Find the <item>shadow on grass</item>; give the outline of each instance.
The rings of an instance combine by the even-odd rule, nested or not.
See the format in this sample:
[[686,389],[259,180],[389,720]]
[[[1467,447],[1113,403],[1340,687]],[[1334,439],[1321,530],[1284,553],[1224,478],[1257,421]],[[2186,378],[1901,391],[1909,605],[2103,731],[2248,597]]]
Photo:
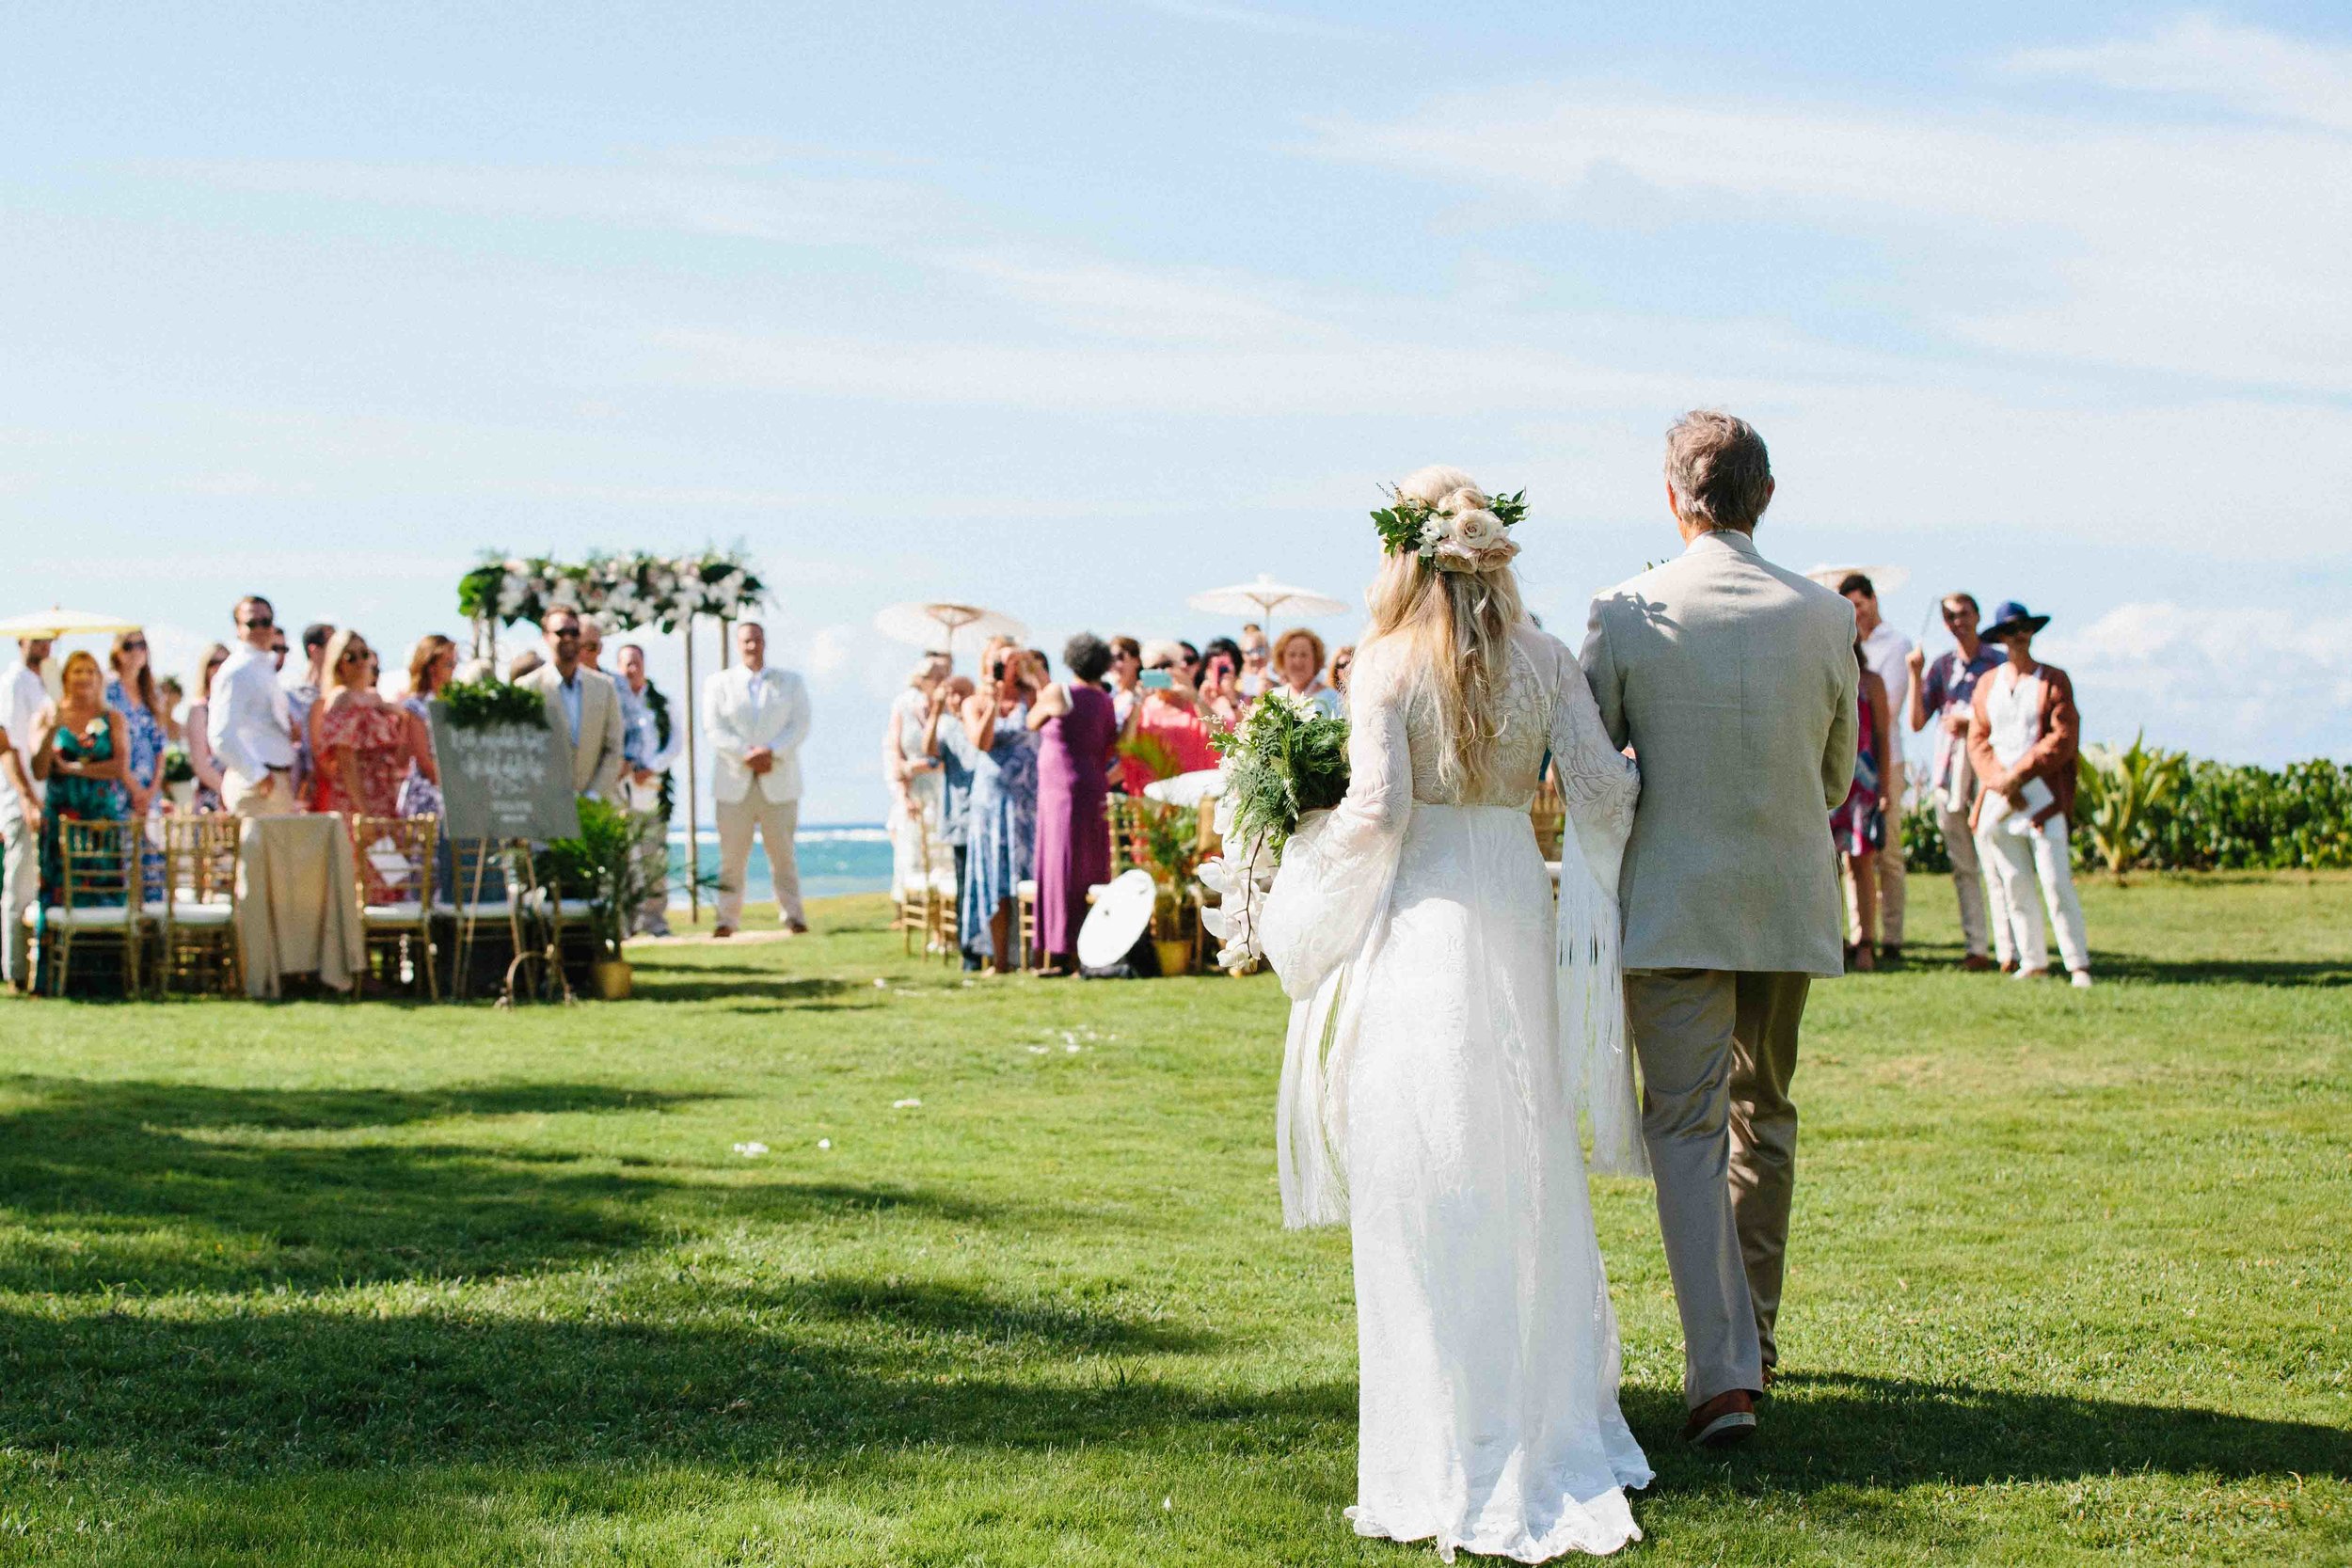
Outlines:
[[[2352,1433],[2331,1427],[2241,1417],[2201,1410],[1835,1372],[1788,1376],[1760,1408],[1759,1435],[1729,1460],[1731,1480],[1804,1492],[1837,1487],[1896,1487],[1936,1482],[1977,1485],[2149,1472],[2240,1478],[2288,1475],[2352,1477]],[[1697,1455],[1675,1439],[1685,1413],[1677,1392],[1628,1389],[1624,1403],[1667,1488],[1724,1472],[1724,1457]]]
[[2094,974],[2102,977],[2122,978],[2173,985],[2231,984],[2290,988],[2308,987],[2334,988],[2352,985],[2352,960],[2184,960],[2157,958],[2135,954],[2094,951],[2091,958]]
[[675,1241],[679,1228],[726,1222],[787,1223],[909,1207],[961,1221],[983,1217],[975,1207],[915,1193],[820,1183],[723,1183],[679,1178],[675,1166],[587,1159],[570,1150],[371,1138],[369,1132],[453,1117],[656,1112],[707,1097],[587,1085],[494,1085],[423,1091],[247,1089],[181,1084],[0,1078],[0,1097],[18,1102],[0,1112],[0,1211],[24,1228],[0,1254],[0,1289],[62,1294],[319,1289],[404,1279],[516,1275]]
[[[790,1010],[819,1011],[864,1010],[877,1006],[872,990],[840,978],[791,977],[778,971],[744,966],[696,965],[643,972],[636,987],[639,1000],[671,1003],[729,999],[758,999]],[[744,976],[736,978],[705,978],[713,974]]]

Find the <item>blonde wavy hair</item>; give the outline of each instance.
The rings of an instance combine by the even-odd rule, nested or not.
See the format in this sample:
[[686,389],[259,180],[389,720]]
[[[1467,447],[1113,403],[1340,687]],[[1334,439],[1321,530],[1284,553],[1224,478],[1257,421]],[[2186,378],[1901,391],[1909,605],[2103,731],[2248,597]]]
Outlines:
[[[1526,617],[1519,585],[1506,558],[1485,571],[1442,570],[1412,552],[1389,553],[1367,596],[1372,619],[1358,661],[1378,647],[1385,658],[1398,658],[1433,704],[1442,742],[1438,762],[1439,787],[1466,799],[1475,799],[1491,784],[1502,725],[1502,695],[1509,675],[1512,630]],[[1397,495],[1436,504],[1465,489],[1486,495],[1470,475],[1454,467],[1438,466],[1422,468],[1397,483]]]

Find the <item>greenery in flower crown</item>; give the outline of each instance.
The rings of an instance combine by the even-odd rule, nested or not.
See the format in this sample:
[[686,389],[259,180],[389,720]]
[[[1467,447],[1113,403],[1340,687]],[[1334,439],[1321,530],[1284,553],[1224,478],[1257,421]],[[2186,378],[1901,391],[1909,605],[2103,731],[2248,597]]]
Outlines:
[[[1400,496],[1392,485],[1382,487],[1392,504],[1370,514],[1389,553],[1413,553],[1428,558],[1443,539],[1449,514],[1422,499]],[[1523,488],[1517,492],[1490,497],[1486,506],[1506,528],[1515,527],[1525,518],[1528,510]]]
[[476,730],[499,727],[547,728],[545,699],[533,689],[488,677],[473,681],[453,681],[443,687],[437,696],[448,722],[456,730]]
[[1231,809],[1229,840],[1246,844],[1263,840],[1277,860],[1305,814],[1336,806],[1345,796],[1349,777],[1347,720],[1328,715],[1312,704],[1295,703],[1280,693],[1270,693],[1254,704],[1232,729],[1213,734],[1212,740],[1226,763],[1219,816]]

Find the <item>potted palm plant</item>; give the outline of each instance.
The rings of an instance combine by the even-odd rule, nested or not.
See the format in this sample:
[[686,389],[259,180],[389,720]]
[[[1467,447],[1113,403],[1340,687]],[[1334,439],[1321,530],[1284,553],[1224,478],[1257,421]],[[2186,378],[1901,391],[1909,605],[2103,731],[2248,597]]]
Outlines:
[[582,799],[579,804],[580,835],[548,845],[543,863],[559,896],[584,897],[589,905],[588,919],[597,954],[592,972],[597,995],[607,1000],[627,1000],[633,989],[633,972],[624,956],[624,945],[637,910],[660,888],[647,853],[648,838],[661,831],[658,818],[628,813],[600,800]]
[[1158,888],[1152,924],[1152,935],[1162,975],[1178,975],[1189,972],[1193,946],[1191,913],[1184,897],[1198,856],[1199,826],[1195,808],[1166,805],[1155,810],[1147,804],[1141,817],[1140,847]]

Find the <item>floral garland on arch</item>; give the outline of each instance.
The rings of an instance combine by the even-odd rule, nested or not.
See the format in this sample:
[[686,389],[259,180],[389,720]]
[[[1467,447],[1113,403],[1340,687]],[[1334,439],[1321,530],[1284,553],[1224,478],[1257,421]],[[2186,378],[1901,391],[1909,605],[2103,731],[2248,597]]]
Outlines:
[[560,562],[545,557],[505,557],[491,551],[458,584],[458,610],[470,620],[507,626],[527,621],[537,625],[550,610],[566,608],[612,628],[652,626],[667,633],[702,613],[735,620],[766,598],[767,588],[738,552],[708,550],[682,556],[596,554],[578,563]]

